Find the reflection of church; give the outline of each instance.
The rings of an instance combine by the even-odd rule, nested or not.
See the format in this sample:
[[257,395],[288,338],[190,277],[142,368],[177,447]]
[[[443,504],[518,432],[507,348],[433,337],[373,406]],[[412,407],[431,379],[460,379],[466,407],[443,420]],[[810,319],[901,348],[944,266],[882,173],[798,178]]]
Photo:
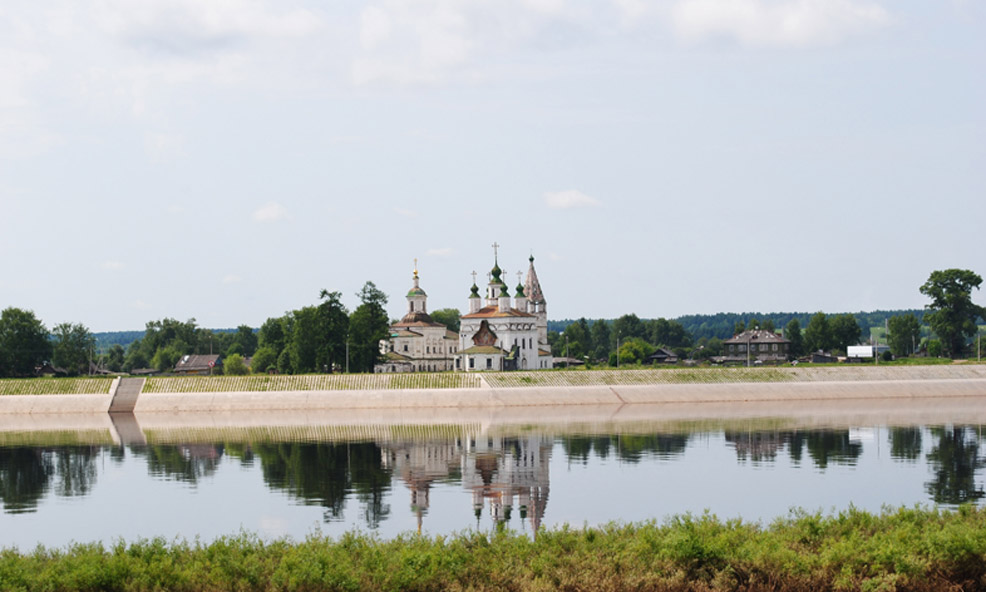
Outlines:
[[430,507],[430,491],[433,483],[460,478],[463,488],[472,492],[474,510],[478,521],[487,503],[489,514],[496,524],[510,523],[514,508],[518,510],[522,524],[529,519],[532,531],[536,534],[546,509],[549,490],[549,464],[552,446],[551,438],[532,434],[521,438],[507,438],[476,435],[463,439],[423,442],[397,442],[383,446],[383,465],[403,480],[411,492],[411,508],[417,517],[419,532]]

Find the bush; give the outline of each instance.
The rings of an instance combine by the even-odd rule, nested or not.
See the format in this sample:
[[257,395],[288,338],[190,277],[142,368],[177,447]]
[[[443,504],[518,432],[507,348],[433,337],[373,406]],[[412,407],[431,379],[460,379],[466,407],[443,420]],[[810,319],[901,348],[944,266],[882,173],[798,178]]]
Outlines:
[[886,362],[894,361],[894,357],[891,351],[887,350],[888,351],[884,351],[881,355],[882,360]]

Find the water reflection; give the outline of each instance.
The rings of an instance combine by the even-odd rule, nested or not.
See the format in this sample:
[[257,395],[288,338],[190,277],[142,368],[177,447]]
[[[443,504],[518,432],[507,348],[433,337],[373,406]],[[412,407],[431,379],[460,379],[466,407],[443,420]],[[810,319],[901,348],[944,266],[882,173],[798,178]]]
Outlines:
[[[727,425],[721,428],[632,430],[620,433],[570,433],[532,428],[487,430],[463,427],[415,432],[382,430],[359,441],[266,441],[262,438],[216,438],[217,442],[199,441],[122,446],[0,446],[0,500],[5,515],[35,513],[47,498],[86,498],[93,495],[108,466],[134,465],[154,481],[178,483],[193,491],[214,486],[225,470],[249,475],[261,488],[290,499],[292,505],[318,507],[324,523],[360,524],[375,530],[389,520],[413,519],[420,529],[448,509],[452,499],[471,500],[453,509],[462,520],[457,530],[486,514],[495,525],[509,524],[516,517],[535,534],[548,515],[550,498],[556,513],[561,499],[582,496],[551,485],[553,456],[557,471],[584,471],[587,481],[585,504],[614,504],[618,511],[622,492],[606,490],[605,478],[597,478],[607,466],[620,466],[644,478],[664,479],[683,492],[697,473],[728,472],[738,488],[744,479],[762,480],[767,472],[751,477],[747,468],[769,469],[793,489],[832,483],[832,489],[862,490],[856,482],[842,486],[846,474],[897,470],[894,479],[903,473],[921,497],[912,501],[951,505],[982,502],[985,497],[982,475],[986,460],[980,449],[984,439],[982,426],[898,427],[855,429],[745,429],[743,425]],[[119,479],[107,487],[120,487]]]
[[44,449],[25,447],[0,448],[0,498],[6,513],[34,512],[41,499],[50,492],[59,497],[85,496],[90,492],[97,477],[97,469],[94,462],[98,450],[92,447]]
[[361,442],[341,444],[305,443],[259,444],[254,447],[254,452],[260,461],[263,478],[268,487],[286,492],[308,505],[319,505],[325,509],[323,516],[325,521],[342,520],[347,496],[351,491],[355,494],[367,523],[375,527],[390,514],[390,508],[383,502],[385,493],[390,489],[390,471],[381,465],[381,448],[374,443]]
[[411,510],[415,513],[419,531],[431,505],[430,494],[432,485],[437,482],[461,482],[462,488],[471,493],[473,511],[477,522],[486,507],[495,524],[500,525],[509,522],[516,506],[522,522],[529,520],[532,531],[537,532],[546,508],[549,492],[549,466],[553,441],[550,437],[531,433],[523,437],[508,437],[473,434],[451,440],[419,442],[407,441],[396,442],[384,448],[384,464],[392,469],[410,490]]
[[967,427],[953,427],[949,428],[931,428],[931,435],[938,440],[927,457],[931,465],[934,479],[926,484],[926,489],[936,503],[949,504],[959,504],[976,501],[984,497],[984,489],[975,483],[975,471],[986,466],[986,459],[979,458],[979,444],[974,429]]

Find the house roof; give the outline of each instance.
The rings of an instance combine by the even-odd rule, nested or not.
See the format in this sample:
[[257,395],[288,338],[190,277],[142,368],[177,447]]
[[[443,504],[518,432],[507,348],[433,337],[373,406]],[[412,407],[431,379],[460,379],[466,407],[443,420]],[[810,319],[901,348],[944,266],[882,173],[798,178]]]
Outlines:
[[207,354],[203,355],[194,354],[183,356],[175,366],[175,372],[203,371],[208,370],[212,367],[217,366],[221,366],[220,356],[215,354],[211,355]]
[[473,346],[458,353],[462,354],[493,354],[506,355],[508,352],[496,346]]
[[445,334],[444,339],[457,341],[459,339],[459,335],[456,333],[452,331],[448,330],[447,329]]
[[770,343],[789,343],[791,342],[778,334],[771,331],[756,329],[745,331],[733,337],[723,341],[724,344],[746,344],[755,342]]
[[390,336],[392,338],[402,338],[400,337],[408,338],[421,337],[422,334],[408,329],[394,328],[398,326],[394,325],[391,329]]
[[461,317],[463,319],[492,318],[518,317],[531,318],[536,316],[513,308],[509,308],[505,311],[501,311],[498,306],[485,306],[475,313],[468,314]]

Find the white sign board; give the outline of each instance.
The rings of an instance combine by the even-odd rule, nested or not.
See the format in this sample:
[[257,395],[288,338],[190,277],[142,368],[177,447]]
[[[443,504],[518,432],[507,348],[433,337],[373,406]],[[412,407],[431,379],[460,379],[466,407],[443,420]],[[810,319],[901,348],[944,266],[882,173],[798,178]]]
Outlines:
[[873,346],[867,345],[863,346],[849,346],[847,349],[847,357],[852,358],[872,358],[874,354],[873,351],[874,350]]

